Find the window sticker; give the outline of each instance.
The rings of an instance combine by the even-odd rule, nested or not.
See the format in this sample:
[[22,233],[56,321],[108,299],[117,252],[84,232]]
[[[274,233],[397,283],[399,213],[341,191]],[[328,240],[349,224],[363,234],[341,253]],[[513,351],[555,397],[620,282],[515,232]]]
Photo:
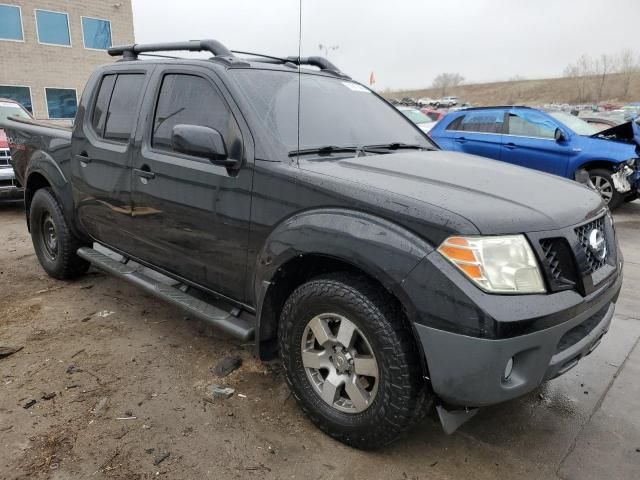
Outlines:
[[364,87],[358,84],[350,82],[342,82],[346,87],[353,91],[360,92],[370,93],[370,91]]

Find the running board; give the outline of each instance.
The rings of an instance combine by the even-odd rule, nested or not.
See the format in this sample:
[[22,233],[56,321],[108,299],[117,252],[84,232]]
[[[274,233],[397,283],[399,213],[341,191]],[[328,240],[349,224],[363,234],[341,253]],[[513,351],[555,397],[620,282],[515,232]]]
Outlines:
[[248,341],[254,338],[254,327],[250,322],[235,316],[231,313],[195,297],[173,286],[166,284],[143,273],[142,268],[118,261],[91,248],[83,247],[77,250],[77,255],[88,261],[96,267],[137,286],[146,292],[181,308],[190,314],[219,329],[243,341]]

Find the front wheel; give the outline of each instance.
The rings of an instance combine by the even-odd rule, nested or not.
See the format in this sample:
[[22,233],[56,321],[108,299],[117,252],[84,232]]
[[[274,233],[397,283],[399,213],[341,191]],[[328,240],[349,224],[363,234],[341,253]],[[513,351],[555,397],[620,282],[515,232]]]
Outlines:
[[426,391],[421,375],[421,362],[412,336],[398,308],[388,294],[367,280],[360,277],[348,275],[334,275],[314,279],[296,289],[288,299],[281,315],[279,340],[281,357],[289,386],[302,409],[321,430],[344,443],[358,448],[373,449],[386,445],[395,439],[419,418],[425,407]]
[[601,196],[603,200],[609,207],[612,210],[618,207],[624,200],[624,195],[618,192],[615,188],[611,172],[606,169],[594,169],[589,171],[590,180],[594,188]]
[[83,245],[70,231],[60,206],[57,200],[49,188],[43,188],[36,191],[30,205],[29,218],[32,241],[34,246],[35,252],[43,268],[49,276],[59,279],[69,279],[84,274],[88,269],[90,264],[76,255],[77,249]]

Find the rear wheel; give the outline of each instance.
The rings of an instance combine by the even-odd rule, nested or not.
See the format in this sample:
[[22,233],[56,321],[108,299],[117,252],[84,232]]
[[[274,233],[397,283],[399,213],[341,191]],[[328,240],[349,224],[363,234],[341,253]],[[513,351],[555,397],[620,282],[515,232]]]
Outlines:
[[367,280],[356,276],[342,274],[322,277],[312,280],[296,289],[286,302],[280,321],[280,353],[288,383],[297,401],[313,422],[327,434],[351,446],[366,449],[378,448],[391,442],[412,425],[425,409],[426,389],[422,380],[420,359],[412,336],[400,312],[388,294]]
[[32,240],[36,254],[44,270],[52,277],[60,279],[70,279],[83,274],[89,269],[89,263],[77,256],[76,251],[84,244],[73,235],[68,227],[60,206],[52,192],[49,188],[43,188],[36,191],[30,205],[29,217]]
[[589,177],[595,189],[601,196],[603,200],[612,210],[618,207],[624,201],[624,196],[615,189],[612,177],[610,171],[605,169],[594,169],[589,171]]

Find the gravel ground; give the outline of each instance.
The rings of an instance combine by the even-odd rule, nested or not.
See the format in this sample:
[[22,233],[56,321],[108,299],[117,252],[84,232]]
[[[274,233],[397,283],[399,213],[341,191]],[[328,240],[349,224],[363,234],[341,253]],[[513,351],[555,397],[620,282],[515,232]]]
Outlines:
[[[628,298],[601,347],[568,374],[520,400],[486,409],[451,437],[443,434],[433,413],[404,438],[379,452],[359,452],[336,442],[319,432],[300,412],[285,385],[277,363],[263,364],[252,358],[253,349],[185,317],[184,313],[96,270],[74,282],[60,282],[46,276],[36,260],[20,206],[0,206],[0,346],[24,347],[19,352],[0,360],[0,477],[4,479],[137,478],[308,478],[339,479],[382,478],[386,479],[603,478],[588,466],[595,439],[600,441],[615,467],[609,478],[636,478],[640,468],[640,424],[640,398],[637,388],[628,403],[615,406],[616,395],[628,397],[634,381],[625,386],[625,365],[639,367],[640,306],[633,293],[640,278],[640,253],[638,249],[640,204],[624,206],[621,238],[635,256],[628,265],[623,297]],[[224,379],[216,378],[213,367],[230,354],[243,358],[242,366]],[[236,389],[231,399],[209,399],[205,387],[214,382]],[[609,417],[630,414],[624,430]],[[629,268],[634,282],[629,286]]]

